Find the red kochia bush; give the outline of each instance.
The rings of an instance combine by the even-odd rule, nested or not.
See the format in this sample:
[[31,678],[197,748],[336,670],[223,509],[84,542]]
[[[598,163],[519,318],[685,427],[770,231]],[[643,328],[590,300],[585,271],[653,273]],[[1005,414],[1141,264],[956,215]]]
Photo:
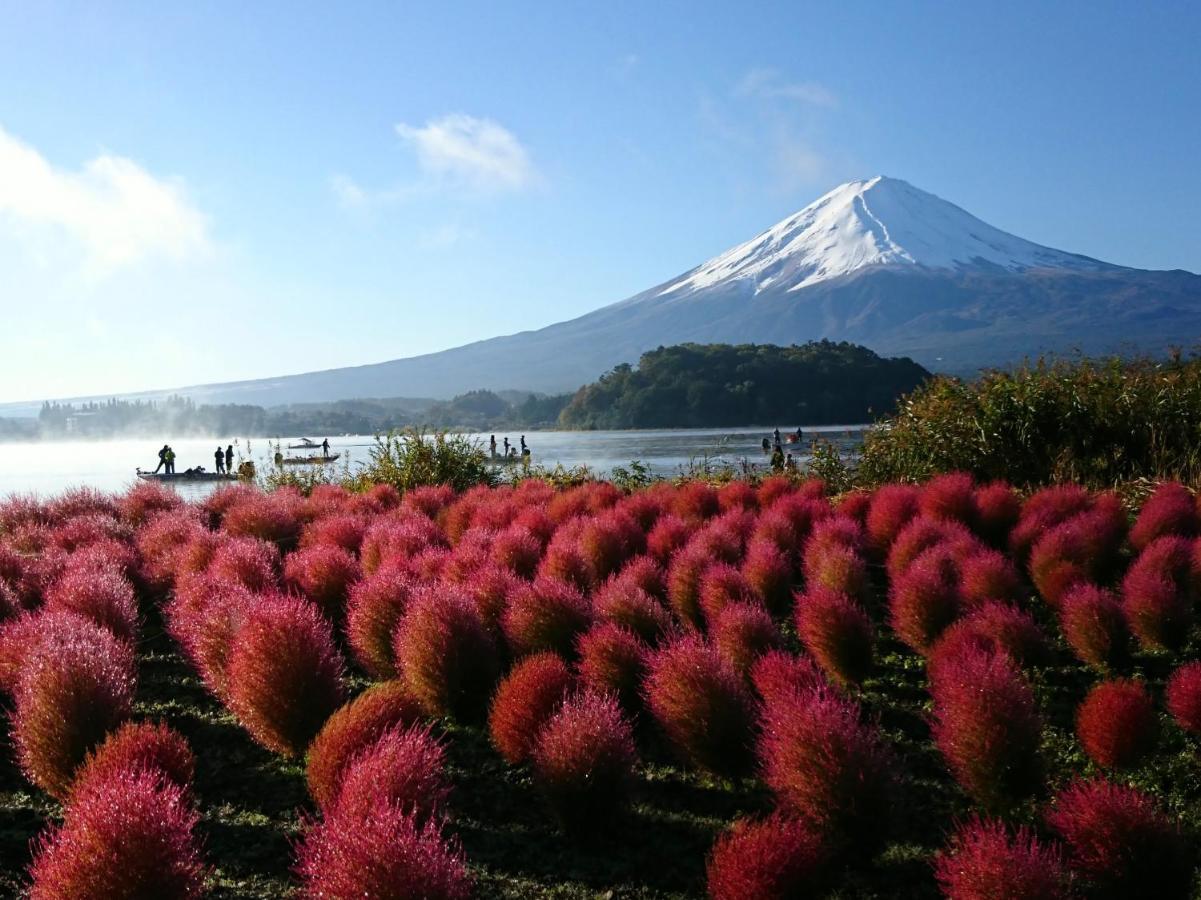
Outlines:
[[869,583],[865,558],[860,553],[850,547],[837,544],[828,544],[818,552],[806,552],[805,563],[806,586],[812,588],[819,587],[840,592],[860,600],[865,600],[869,593]]
[[1042,770],[1039,752],[1042,725],[1032,691],[1008,657],[967,645],[955,658],[940,662],[931,690],[934,700],[933,738],[962,788],[987,808],[1004,808],[1034,793],[1042,784]]
[[614,695],[625,711],[634,715],[641,707],[640,692],[649,650],[646,644],[633,633],[617,624],[609,622],[595,625],[579,639],[577,669],[581,684],[597,693]]
[[816,688],[805,693],[784,693],[765,703],[758,749],[764,780],[776,795],[781,807],[817,825],[838,846],[852,845],[868,854],[885,835],[894,789],[894,762],[877,730],[862,721],[860,708],[826,688]]
[[386,803],[414,813],[421,822],[434,817],[442,811],[452,790],[445,774],[445,748],[424,726],[394,727],[383,732],[378,739],[355,754],[343,769],[334,801],[325,813],[347,821],[362,821],[370,817],[378,804]]
[[258,597],[242,585],[207,576],[189,580],[179,589],[166,610],[168,629],[196,668],[206,686],[221,702],[226,702],[228,695],[227,669],[229,656],[237,633],[250,609],[258,602]]
[[671,560],[667,576],[667,594],[670,607],[682,625],[699,628],[702,623],[702,612],[700,606],[700,588],[703,575],[706,569],[715,562],[713,558],[701,550],[690,546],[676,553]]
[[737,568],[726,563],[719,562],[707,567],[702,573],[699,588],[699,606],[706,622],[711,629],[722,612],[730,604],[756,604],[758,600],[748,581]]
[[520,589],[512,597],[502,619],[503,630],[510,647],[516,655],[547,650],[556,652],[565,657],[574,656],[576,639],[591,625],[592,608],[583,594],[571,585],[551,579],[544,578]]
[[340,619],[349,588],[359,579],[361,572],[358,561],[347,550],[328,544],[318,544],[295,552],[285,559],[284,568],[285,583],[298,591],[317,605],[326,616],[332,619]]
[[871,620],[860,605],[845,594],[818,587],[797,596],[795,615],[797,632],[805,648],[831,679],[848,684],[858,684],[871,669],[873,657],[874,629]]
[[1020,564],[1024,563],[1033,543],[1043,534],[1055,526],[1085,511],[1090,507],[1092,499],[1087,490],[1075,484],[1060,484],[1041,489],[1030,496],[1022,506],[1021,515],[1009,535],[1009,547],[1016,561]]
[[505,760],[514,766],[528,759],[539,730],[562,703],[575,683],[566,663],[556,654],[544,651],[525,658],[519,662],[501,682],[492,700],[488,723],[492,743]]
[[13,721],[13,738],[21,767],[29,779],[55,797],[62,798],[67,794],[78,766],[84,761],[87,753],[128,716],[132,703],[136,679],[132,650],[106,631],[90,623],[45,615],[31,636],[35,642],[24,656],[15,694]]
[[925,653],[946,627],[958,617],[962,608],[958,585],[958,569],[947,547],[935,547],[925,552],[900,576],[892,582],[889,593],[890,624],[900,639],[917,653]]
[[614,697],[586,691],[567,699],[539,731],[532,751],[532,765],[536,784],[563,825],[569,829],[600,826],[623,805],[630,791],[637,757],[631,728]]
[[1131,565],[1122,582],[1123,608],[1130,630],[1144,648],[1176,650],[1185,644],[1192,621],[1192,594],[1194,590],[1192,567],[1192,545],[1189,540],[1173,536],[1165,536],[1152,541]]
[[814,825],[804,820],[777,812],[762,820],[741,820],[719,837],[712,850],[707,863],[707,890],[710,900],[788,900],[813,894],[820,886],[829,855],[824,837]]
[[538,538],[529,530],[520,526],[513,526],[497,534],[491,549],[491,558],[514,574],[526,580],[534,577],[541,559],[543,547]]
[[944,895],[949,900],[989,900],[995,898],[1020,898],[1027,900],[1069,900],[1072,896],[1070,874],[1064,861],[1062,850],[1055,844],[1040,840],[1030,828],[1020,827],[1012,833],[1001,820],[973,818],[956,830],[946,849],[935,861],[935,874]]
[[791,597],[792,566],[786,553],[771,541],[763,538],[753,538],[749,543],[740,571],[751,589],[768,610],[775,614],[781,614],[787,610]]
[[367,819],[354,819],[334,814],[311,826],[297,850],[298,860],[296,871],[302,884],[300,896],[309,900],[412,900],[469,900],[473,893],[471,880],[459,844],[443,839],[437,822],[430,820],[421,825],[416,816],[394,805],[380,803]]
[[713,644],[722,658],[741,674],[748,674],[755,660],[781,643],[781,637],[778,629],[765,609],[757,604],[741,602],[731,604],[725,607],[712,625],[711,636]]
[[285,496],[273,493],[249,499],[228,510],[223,519],[222,526],[225,533],[239,537],[251,537],[272,543],[285,552],[296,546],[299,540],[301,525],[296,506]]
[[455,495],[453,488],[448,485],[428,485],[410,489],[403,496],[400,502],[402,508],[416,511],[432,519],[445,507],[454,501]]
[[594,611],[600,620],[614,623],[628,629],[649,644],[656,644],[671,626],[671,616],[661,603],[639,586],[618,576],[609,582],[598,591],[593,600]]
[[1008,558],[998,551],[989,548],[979,547],[963,554],[958,563],[962,599],[969,608],[991,601],[1018,601],[1021,597],[1021,580],[1018,570]]
[[751,668],[750,677],[756,693],[765,704],[794,693],[804,694],[814,688],[828,686],[823,674],[810,658],[794,656],[783,650],[773,650],[760,657]]
[[1144,504],[1129,535],[1130,543],[1137,551],[1141,551],[1154,540],[1165,535],[1192,537],[1198,532],[1198,513],[1195,499],[1189,490],[1177,482],[1167,482],[1158,486],[1154,492]]
[[105,740],[90,753],[79,769],[70,790],[73,796],[129,771],[148,771],[185,790],[190,789],[195,767],[195,758],[184,737],[164,723],[128,722],[107,736]]
[[995,547],[1005,547],[1010,533],[1020,518],[1022,507],[1022,500],[1009,484],[997,480],[976,489],[974,499],[975,511],[974,515],[975,531],[985,540]]
[[1100,683],[1092,688],[1076,711],[1076,733],[1086,753],[1096,764],[1109,768],[1125,768],[1135,765],[1152,750],[1156,741],[1158,728],[1153,702],[1145,687],[1132,680],[1116,679]]
[[878,559],[884,559],[892,543],[901,530],[918,512],[919,489],[911,485],[899,484],[889,484],[878,489],[873,496],[865,522],[869,544]]
[[450,715],[466,719],[474,718],[485,710],[499,672],[500,664],[496,644],[480,618],[474,603],[462,591],[443,586],[430,586],[416,591],[396,630],[393,644],[398,671],[425,712],[432,716]]
[[142,526],[157,514],[179,508],[183,505],[183,501],[179,495],[169,487],[150,481],[141,481],[116,500],[121,520],[126,524],[136,528]]
[[331,627],[314,606],[300,598],[276,595],[262,599],[247,612],[230,652],[227,669],[229,706],[254,739],[269,750],[291,756],[301,755],[329,716],[344,701],[343,662],[335,646]]
[[390,569],[384,569],[359,581],[351,588],[347,605],[346,618],[347,638],[356,663],[376,678],[393,678],[396,672],[392,635],[408,604],[410,597],[416,586],[414,580],[407,575]]
[[676,639],[651,655],[644,689],[647,705],[658,724],[680,755],[699,767],[721,774],[738,774],[750,764],[750,744],[754,713],[752,699],[740,675],[699,637],[692,635]]
[[841,496],[837,505],[837,513],[841,516],[850,518],[864,525],[871,503],[871,493],[862,489],[854,489]]
[[1191,662],[1177,668],[1168,681],[1166,688],[1166,704],[1169,711],[1181,727],[1195,734],[1201,734],[1201,662]]
[[675,552],[686,543],[692,533],[692,527],[682,519],[675,515],[667,514],[659,518],[647,537],[647,550],[650,555],[661,563],[666,564]]
[[365,532],[360,549],[360,560],[366,574],[372,574],[387,562],[407,560],[432,547],[445,547],[445,539],[437,525],[426,517],[413,513],[402,513],[395,516],[379,517]]
[[890,580],[895,580],[902,576],[917,558],[932,548],[942,546],[957,560],[967,556],[975,547],[975,539],[963,525],[957,522],[919,516],[912,519],[896,537],[887,555],[886,568]]
[[69,567],[49,589],[44,600],[48,609],[60,609],[76,613],[107,629],[120,639],[127,642],[135,642],[137,635],[137,604],[132,584],[116,570],[111,568],[90,569]]
[[30,867],[30,897],[36,900],[60,900],[72,898],[201,898],[207,873],[194,832],[199,817],[179,786],[162,780],[161,775],[147,770],[117,771],[78,794],[67,808],[62,825],[43,834],[36,842],[34,859]]
[[919,511],[923,515],[938,519],[956,521],[970,526],[974,521],[976,509],[974,480],[970,474],[962,472],[953,472],[933,477],[920,488]]
[[1155,805],[1151,798],[1137,790],[1098,780],[1075,782],[1059,793],[1046,817],[1048,825],[1066,842],[1071,867],[1084,877],[1090,896],[1113,898],[1141,897],[1184,898],[1190,896],[1194,862],[1179,829]]
[[1114,666],[1125,659],[1129,642],[1127,629],[1121,604],[1113,593],[1088,583],[1080,583],[1064,596],[1059,611],[1059,621],[1065,640],[1077,658],[1092,668],[1103,669]]
[[928,673],[931,681],[936,681],[935,670],[940,663],[966,643],[985,647],[992,652],[1005,654],[1016,665],[1024,668],[1044,661],[1047,655],[1047,645],[1044,635],[1029,614],[1007,603],[991,601],[981,605],[947,628],[931,650],[928,660]]
[[350,514],[339,514],[329,516],[318,520],[305,527],[301,537],[301,547],[305,548],[318,545],[326,545],[338,547],[357,555],[361,546],[367,526],[367,520],[363,516]]
[[319,807],[326,808],[335,798],[343,769],[356,754],[372,744],[390,728],[411,726],[420,720],[421,711],[407,687],[396,679],[375,684],[333,713],[327,720],[308,748],[306,766],[306,780],[310,794]]
[[463,586],[467,594],[474,602],[482,621],[487,629],[499,638],[502,634],[502,619],[512,597],[525,587],[527,583],[509,570],[494,562],[488,562],[475,572]]

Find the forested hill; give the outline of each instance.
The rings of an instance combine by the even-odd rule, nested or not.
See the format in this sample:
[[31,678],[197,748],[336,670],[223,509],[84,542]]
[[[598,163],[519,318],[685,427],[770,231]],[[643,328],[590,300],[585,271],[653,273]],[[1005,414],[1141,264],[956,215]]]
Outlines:
[[864,347],[845,342],[822,341],[784,347],[764,344],[685,344],[660,348],[643,354],[636,368],[624,363],[578,391],[559,417],[564,427],[605,429],[610,428],[706,427],[760,424],[791,428],[795,426],[865,422],[894,410],[898,398],[918,386],[931,373],[908,358],[883,358]]

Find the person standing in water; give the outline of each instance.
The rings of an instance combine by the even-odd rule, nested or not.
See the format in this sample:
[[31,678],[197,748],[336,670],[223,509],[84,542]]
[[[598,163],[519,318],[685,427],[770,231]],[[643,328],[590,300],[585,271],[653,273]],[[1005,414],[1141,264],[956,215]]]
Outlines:
[[225,453],[219,445],[214,453],[215,467],[216,474],[223,474],[225,471]]
[[510,444],[509,440],[506,436],[503,440],[504,455],[506,458],[509,456],[509,452]]
[[528,449],[524,435],[521,435],[520,438],[521,456],[528,456],[530,451]]
[[233,469],[232,469],[234,454],[232,444],[227,446],[225,453],[225,466],[227,473],[232,473]]
[[490,457],[494,459],[497,454],[497,442],[494,434],[492,434],[490,438]]

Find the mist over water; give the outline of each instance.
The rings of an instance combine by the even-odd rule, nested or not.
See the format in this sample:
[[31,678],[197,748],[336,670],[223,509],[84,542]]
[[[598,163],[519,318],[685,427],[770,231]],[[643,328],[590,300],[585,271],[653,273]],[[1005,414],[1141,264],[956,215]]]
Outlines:
[[[215,449],[234,444],[236,470],[239,460],[252,459],[260,472],[270,466],[275,442],[264,438],[174,438],[166,435],[153,439],[0,443],[0,495],[29,492],[48,496],[81,484],[108,491],[122,491],[136,481],[136,469],[154,470],[160,446],[169,442],[176,452],[176,472],[200,465],[213,472]],[[600,475],[608,475],[615,466],[628,466],[634,459],[646,464],[656,475],[672,475],[691,462],[708,458],[711,462],[738,465],[744,460],[764,468],[768,463],[759,443],[772,429],[756,427],[736,429],[685,429],[634,431],[542,431],[525,433],[535,465],[572,467],[587,465]],[[859,445],[864,425],[806,427],[804,445],[786,445],[802,464],[806,459],[810,438],[821,436],[847,449]],[[348,462],[352,469],[369,458],[374,436],[357,435],[330,437],[331,453],[341,453],[337,468]],[[215,484],[179,484],[180,493],[190,497],[207,495]],[[517,446],[521,432],[496,432],[499,450],[505,437]],[[486,451],[490,433],[472,435]],[[287,455],[287,444],[299,441],[295,438],[281,440]],[[324,435],[309,435],[319,443]]]

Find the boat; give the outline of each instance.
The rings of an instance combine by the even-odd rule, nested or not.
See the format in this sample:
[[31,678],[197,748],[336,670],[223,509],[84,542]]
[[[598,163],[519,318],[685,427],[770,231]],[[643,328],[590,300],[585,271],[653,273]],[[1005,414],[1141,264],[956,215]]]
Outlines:
[[493,455],[489,458],[488,462],[494,465],[501,466],[507,466],[531,462],[532,456],[528,453],[524,455],[512,454],[506,457],[502,454],[497,454]]
[[299,443],[286,445],[288,449],[303,449],[314,450],[320,448],[321,444],[305,437],[301,437]]
[[232,481],[237,480],[236,474],[209,472],[205,471],[193,472],[188,471],[172,473],[147,472],[137,469],[136,474],[139,479],[151,481],[166,482],[180,481],[185,482],[207,482]]
[[327,455],[307,456],[303,457],[293,456],[286,457],[282,459],[282,465],[315,465],[332,463],[341,457],[340,452]]

